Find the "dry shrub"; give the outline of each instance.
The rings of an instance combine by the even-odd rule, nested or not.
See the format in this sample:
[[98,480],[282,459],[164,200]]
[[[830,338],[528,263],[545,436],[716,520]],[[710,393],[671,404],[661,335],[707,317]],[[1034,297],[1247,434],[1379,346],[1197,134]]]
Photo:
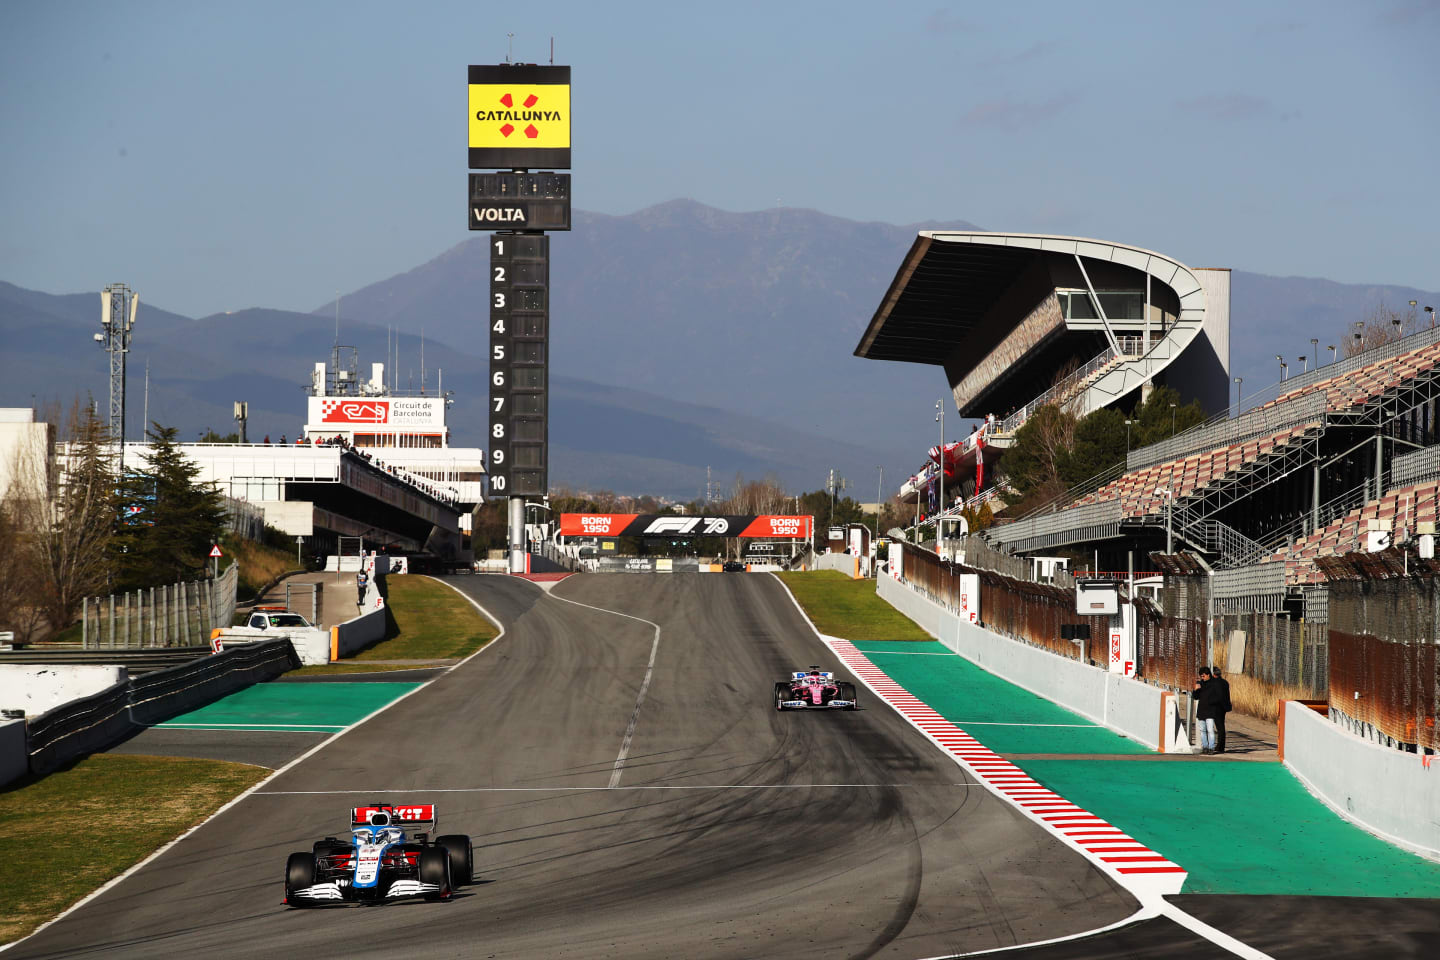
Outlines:
[[1228,660],[1228,639],[1217,639],[1215,645],[1215,662],[1230,687],[1232,711],[1272,723],[1278,723],[1278,702],[1283,699],[1314,699],[1314,692],[1303,686],[1272,683],[1240,673],[1229,673],[1224,666]]

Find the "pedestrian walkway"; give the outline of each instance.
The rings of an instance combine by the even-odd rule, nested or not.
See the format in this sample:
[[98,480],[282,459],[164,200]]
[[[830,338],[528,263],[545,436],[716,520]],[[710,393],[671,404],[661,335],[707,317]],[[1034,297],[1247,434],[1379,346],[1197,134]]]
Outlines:
[[1144,746],[987,672],[935,642],[860,642],[853,644],[893,681],[973,738],[1004,757],[1055,794],[1105,820],[1187,870],[1184,893],[1344,895],[1374,897],[1440,897],[1440,864],[1408,853],[1349,824],[1308,793],[1286,768],[1277,763],[1245,761],[1266,755],[1274,747],[1262,722],[1245,720],[1230,726],[1230,741],[1238,753],[1167,759]]

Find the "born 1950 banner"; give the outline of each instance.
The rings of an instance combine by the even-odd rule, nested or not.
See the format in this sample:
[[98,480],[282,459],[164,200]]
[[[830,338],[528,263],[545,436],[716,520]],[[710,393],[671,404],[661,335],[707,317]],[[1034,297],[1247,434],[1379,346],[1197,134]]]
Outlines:
[[643,537],[733,537],[756,538],[809,538],[814,520],[811,516],[757,515],[691,516],[565,513],[561,515],[559,534],[566,536]]

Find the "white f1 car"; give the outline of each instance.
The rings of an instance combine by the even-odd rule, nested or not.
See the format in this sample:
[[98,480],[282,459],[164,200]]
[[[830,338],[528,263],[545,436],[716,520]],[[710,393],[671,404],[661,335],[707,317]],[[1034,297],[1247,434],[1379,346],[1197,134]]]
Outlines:
[[[375,802],[352,810],[350,841],[327,837],[315,843],[311,852],[295,852],[288,857],[285,879],[285,903],[295,907],[330,902],[381,902],[404,897],[423,896],[429,899],[449,899],[456,887],[470,883],[473,875],[473,846],[468,835],[432,835],[438,825],[434,804],[403,805]],[[428,826],[428,831],[407,833],[407,828]]]
[[841,709],[854,710],[859,707],[854,684],[835,680],[833,672],[820,670],[813,666],[807,671],[792,671],[789,681],[783,681],[775,683],[775,694],[776,710],[781,711],[792,709]]

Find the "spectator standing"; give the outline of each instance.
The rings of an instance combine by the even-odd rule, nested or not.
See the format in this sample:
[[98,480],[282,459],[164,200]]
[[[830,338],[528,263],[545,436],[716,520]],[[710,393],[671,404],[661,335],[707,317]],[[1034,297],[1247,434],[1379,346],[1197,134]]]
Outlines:
[[1193,686],[1192,696],[1196,704],[1196,715],[1199,728],[1202,755],[1215,753],[1217,708],[1221,693],[1219,687],[1215,685],[1210,667],[1202,668]]
[[269,436],[267,433],[264,437],[263,442],[264,445],[270,445],[271,441]]
[[363,609],[367,587],[369,580],[367,573],[362,569],[357,575],[357,607]]
[[1215,752],[1221,754],[1226,753],[1226,737],[1225,716],[1232,708],[1228,681],[1223,679],[1221,672],[1218,668],[1212,668],[1213,674],[1212,682],[1219,690],[1217,713],[1215,717],[1216,738],[1215,743]]
[[283,446],[288,445],[288,441],[286,435],[282,434],[279,440],[279,444]]

